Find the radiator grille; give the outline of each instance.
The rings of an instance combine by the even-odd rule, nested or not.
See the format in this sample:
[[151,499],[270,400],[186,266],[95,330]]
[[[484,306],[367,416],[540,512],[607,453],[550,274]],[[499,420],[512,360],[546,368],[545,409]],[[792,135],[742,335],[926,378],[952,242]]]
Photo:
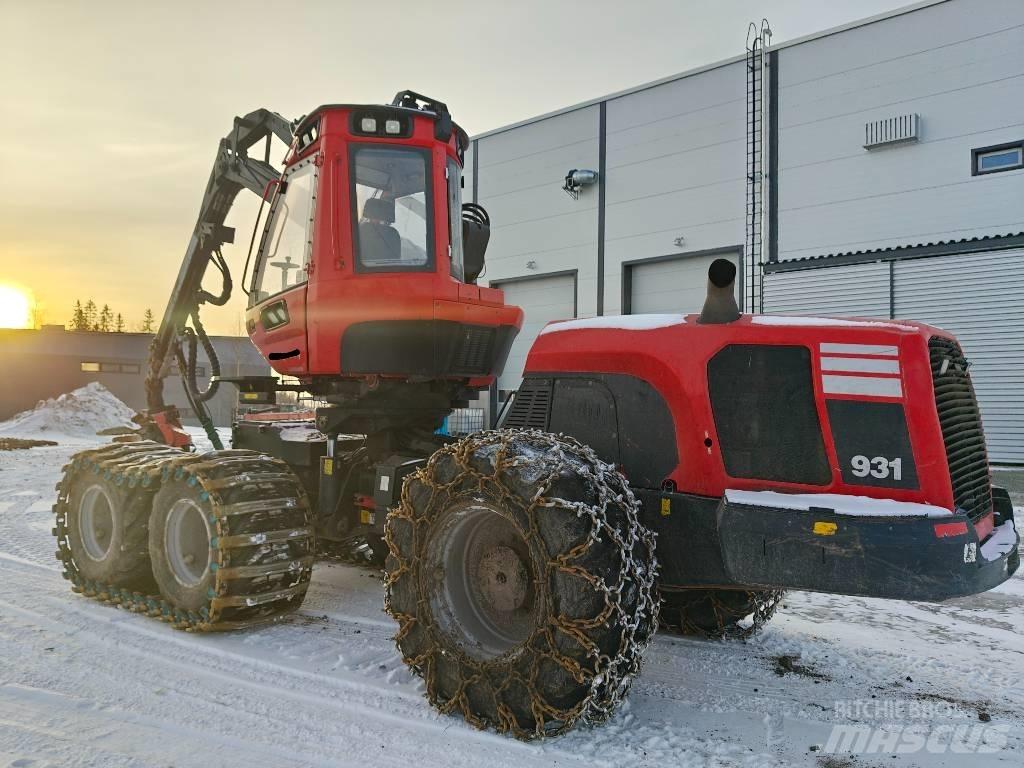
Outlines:
[[551,379],[531,378],[525,378],[516,393],[508,414],[502,426],[509,427],[533,428],[544,430],[548,428],[552,395],[552,383]]
[[492,328],[479,326],[465,326],[461,337],[453,367],[453,372],[472,374],[485,374],[489,372],[490,364],[496,331]]
[[929,342],[930,359],[937,411],[942,432],[952,484],[955,505],[964,510],[973,521],[992,510],[992,492],[982,423],[968,369],[968,363],[957,343],[949,339],[932,337]]

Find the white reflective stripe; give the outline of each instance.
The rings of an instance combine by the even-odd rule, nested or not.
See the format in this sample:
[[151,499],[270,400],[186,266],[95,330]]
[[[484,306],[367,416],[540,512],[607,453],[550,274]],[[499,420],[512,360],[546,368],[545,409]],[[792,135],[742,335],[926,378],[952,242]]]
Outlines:
[[821,367],[823,371],[841,371],[871,373],[891,373],[896,374],[900,372],[899,361],[895,359],[863,358],[849,358],[821,357]]
[[871,355],[896,357],[898,354],[898,349],[894,346],[855,344],[833,343],[820,343],[820,353]]
[[864,395],[890,397],[902,397],[902,390],[900,380],[896,378],[862,377],[835,375],[825,374],[823,378],[823,389],[826,394],[837,394]]

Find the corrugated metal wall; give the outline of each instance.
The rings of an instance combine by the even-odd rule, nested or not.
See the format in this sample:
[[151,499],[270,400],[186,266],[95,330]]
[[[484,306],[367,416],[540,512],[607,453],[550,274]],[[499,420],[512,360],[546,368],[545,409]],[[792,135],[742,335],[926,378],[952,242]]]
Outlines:
[[821,268],[795,272],[769,274],[765,276],[765,312],[791,313],[832,316],[858,316],[886,318],[890,317],[889,264],[882,262],[841,267]]
[[919,320],[956,334],[971,364],[970,370],[981,410],[991,460],[1024,463],[1024,249],[975,254],[896,262],[895,267],[895,304],[897,317]]
[[[1024,248],[973,254],[963,254],[894,262],[892,276],[895,317],[933,324],[956,335],[972,363],[971,372],[983,418],[990,458],[994,462],[1024,463]],[[888,262],[864,264],[766,275],[766,311],[838,316],[890,317],[890,287]]]

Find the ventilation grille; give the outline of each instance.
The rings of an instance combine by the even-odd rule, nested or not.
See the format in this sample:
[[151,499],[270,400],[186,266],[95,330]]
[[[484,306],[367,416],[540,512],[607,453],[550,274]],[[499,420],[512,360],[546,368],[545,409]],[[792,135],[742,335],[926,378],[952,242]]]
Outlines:
[[992,510],[992,495],[985,443],[980,414],[968,370],[968,363],[956,341],[932,336],[929,342],[930,358],[937,410],[947,456],[955,504],[966,512],[973,522]]
[[470,374],[489,374],[490,363],[496,332],[494,328],[482,327],[465,327],[463,332],[456,355],[453,368],[454,372]]
[[903,143],[917,141],[919,137],[919,117],[916,113],[912,113],[865,123],[865,133],[864,148],[869,149]]
[[507,427],[534,428],[544,430],[548,428],[552,395],[552,383],[551,379],[533,378],[525,378],[516,393],[508,414],[502,426]]

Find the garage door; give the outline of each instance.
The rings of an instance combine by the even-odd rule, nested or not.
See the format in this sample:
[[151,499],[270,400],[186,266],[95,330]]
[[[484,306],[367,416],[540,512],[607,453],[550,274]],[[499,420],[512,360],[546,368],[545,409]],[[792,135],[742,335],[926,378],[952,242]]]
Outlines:
[[825,316],[849,316],[889,318],[890,312],[889,277],[889,264],[884,262],[871,263],[769,274],[765,275],[765,311],[769,313],[788,313]]
[[990,458],[994,462],[1024,463],[1024,316],[1024,273],[1021,268],[1024,257],[1024,248],[1003,251],[896,262],[894,276],[895,310],[898,318],[919,320],[951,332],[957,336],[971,364],[970,370],[981,412]]
[[706,295],[708,267],[717,258],[728,258],[736,262],[737,254],[717,254],[705,256],[687,256],[645,263],[625,265],[630,314],[657,313],[684,313],[699,312],[703,306]]
[[498,382],[499,390],[511,391],[518,388],[527,355],[533,342],[543,327],[550,321],[575,318],[576,314],[576,278],[574,274],[568,274],[500,282],[496,285],[504,290],[506,303],[521,307],[524,312],[523,326],[512,346],[504,371]]

